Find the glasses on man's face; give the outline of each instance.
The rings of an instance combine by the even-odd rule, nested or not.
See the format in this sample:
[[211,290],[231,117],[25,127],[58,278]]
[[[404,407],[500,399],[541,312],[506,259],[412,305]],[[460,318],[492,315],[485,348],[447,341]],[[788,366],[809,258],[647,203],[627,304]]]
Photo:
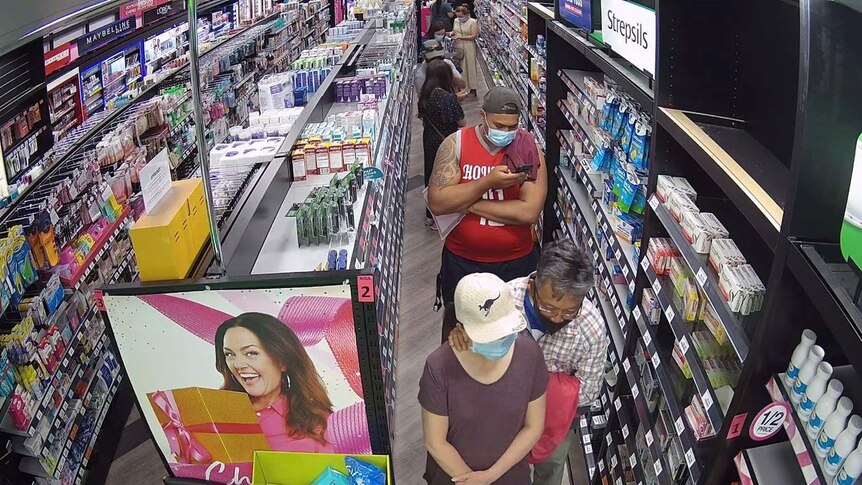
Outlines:
[[537,289],[535,283],[533,285],[533,298],[535,302],[537,310],[549,317],[554,318],[560,318],[564,320],[573,320],[577,318],[581,311],[582,305],[575,309],[566,310],[562,310],[555,308],[550,308],[544,305],[539,298]]

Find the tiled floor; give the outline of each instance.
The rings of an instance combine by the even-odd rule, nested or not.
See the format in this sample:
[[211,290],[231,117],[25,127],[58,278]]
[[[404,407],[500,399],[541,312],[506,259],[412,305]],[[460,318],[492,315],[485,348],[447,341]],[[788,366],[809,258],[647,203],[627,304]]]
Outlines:
[[[401,311],[397,374],[396,435],[394,446],[394,464],[398,485],[414,485],[422,483],[421,477],[425,467],[426,455],[422,438],[419,407],[417,402],[418,384],[426,356],[439,345],[441,314],[432,312],[435,279],[439,266],[442,244],[437,234],[424,226],[424,204],[422,194],[423,159],[421,137],[421,123],[416,120],[412,126],[412,143],[409,161],[409,178],[406,211]],[[166,471],[135,410],[133,412],[120,443],[118,453],[107,480],[109,485],[158,485]],[[479,107],[487,87],[483,81],[477,98],[466,100],[463,105],[469,126],[479,124]],[[586,474],[575,474],[582,477]]]

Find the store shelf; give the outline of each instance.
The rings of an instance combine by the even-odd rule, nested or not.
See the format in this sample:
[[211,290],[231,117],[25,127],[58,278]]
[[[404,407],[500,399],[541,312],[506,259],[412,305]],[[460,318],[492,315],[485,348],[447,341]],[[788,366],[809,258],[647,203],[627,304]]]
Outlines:
[[[612,248],[615,257],[627,282],[630,294],[634,292],[636,272],[636,268],[632,262],[635,257],[635,250],[633,245],[616,235],[616,228],[611,221],[611,212],[600,199],[591,198],[585,207],[591,207],[597,221],[597,226],[601,228]],[[569,141],[563,135],[560,139],[562,148],[566,151],[572,164],[576,164],[576,171],[579,182],[585,187],[588,194],[603,194],[602,176],[590,170],[584,160],[574,155]],[[558,178],[567,189],[571,191],[576,184],[567,170],[558,169]]]
[[[663,313],[674,335],[676,341],[685,357],[691,372],[697,391],[701,398],[709,421],[716,435],[721,431],[723,415],[715,392],[707,378],[702,362],[691,341],[691,337],[681,317],[677,313],[672,302],[672,283],[666,278],[657,276],[649,264],[642,264],[648,280],[662,308]],[[649,261],[645,257],[644,261]]]
[[633,310],[634,319],[642,337],[646,349],[650,356],[650,364],[657,375],[657,380],[667,406],[669,413],[674,421],[674,430],[686,455],[689,472],[693,483],[699,483],[701,473],[700,464],[696,461],[694,451],[698,443],[688,423],[684,412],[685,406],[680,403],[674,389],[670,376],[664,366],[667,365],[660,356],[654,342],[654,334],[653,327],[646,322],[638,307]]
[[719,119],[706,118],[675,109],[661,108],[658,112],[658,122],[686,151],[719,187],[739,208],[743,215],[771,248],[775,248],[783,219],[785,202],[789,188],[790,173],[788,168],[758,142],[744,129],[719,125]]
[[[641,482],[645,480],[643,467],[638,458],[638,448],[635,440],[635,436],[638,426],[637,420],[633,419],[628,412],[629,408],[628,404],[629,400],[627,397],[615,397],[614,404],[620,425],[621,435],[623,439],[623,443],[627,449],[628,453],[628,463],[632,470],[636,482]],[[623,368],[629,373],[631,366],[628,357],[623,360]],[[634,386],[631,390],[633,396],[639,396],[639,392],[635,394],[638,386]],[[658,469],[664,469],[660,464]]]
[[789,390],[784,382],[784,373],[772,377],[766,384],[766,388],[773,402],[785,402],[791,411],[789,417],[783,420],[783,426],[790,442],[800,469],[807,485],[826,485],[832,482],[827,480],[827,476],[823,470],[823,461],[814,452],[814,448],[805,431],[805,425],[799,417],[789,397]]
[[79,269],[68,278],[61,278],[61,282],[65,288],[79,289],[81,281],[95,268],[96,262],[104,253],[107,243],[115,237],[119,233],[120,229],[130,214],[130,208],[124,208],[123,213],[105,230],[101,239],[95,243],[82,264],[79,265]]
[[596,470],[596,463],[593,451],[592,437],[587,416],[581,415],[579,419],[579,431],[578,435],[581,441],[580,447],[582,451],[584,460],[587,470],[587,478],[590,482]]
[[854,272],[843,256],[839,244],[793,242],[788,251],[787,264],[822,317],[823,321],[834,336],[837,343],[843,350],[845,355],[855,368],[862,369],[862,310],[854,301],[853,295],[860,289],[860,276]]
[[651,109],[654,103],[654,91],[650,81],[645,74],[625,64],[619,59],[612,57],[598,46],[558,21],[546,23],[547,28],[552,31],[583,55],[603,72],[617,83],[626,92],[645,109]]
[[787,442],[780,442],[772,444],[750,448],[741,451],[734,460],[740,476],[748,480],[755,480],[751,483],[779,483],[783,485],[810,485],[800,471],[785,465],[794,460],[794,448]]
[[708,262],[708,255],[696,253],[691,245],[684,236],[680,227],[668,210],[659,200],[654,193],[649,200],[649,206],[655,214],[680,252],[698,283],[721,321],[726,331],[728,339],[741,362],[745,362],[748,356],[750,343],[748,336],[745,331],[743,322],[749,318],[733,312],[719,289],[719,278]]
[[[635,366],[630,364],[630,359],[626,358],[623,362],[623,367],[630,389],[633,405],[636,411],[636,418],[630,421],[634,426],[633,431],[638,427],[634,425],[635,421],[643,427],[647,446],[652,463],[661,462],[662,470],[667,470],[666,465],[662,458],[662,451],[660,448],[659,443],[655,441],[653,432],[650,426],[650,414],[647,402],[639,387],[641,382],[640,376]],[[656,476],[659,485],[670,485],[672,480],[668,473],[663,473]],[[648,466],[654,466],[651,464],[639,464],[641,468]]]

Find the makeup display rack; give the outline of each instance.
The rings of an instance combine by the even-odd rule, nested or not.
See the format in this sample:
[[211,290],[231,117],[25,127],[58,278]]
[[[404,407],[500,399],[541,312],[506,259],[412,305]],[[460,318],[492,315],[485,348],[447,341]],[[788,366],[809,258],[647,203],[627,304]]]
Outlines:
[[[96,161],[100,162],[96,171],[109,175],[132,154],[149,157],[164,147],[175,153],[195,151],[193,137],[176,136],[192,118],[185,67],[180,67],[127,106],[95,115],[55,146],[44,172],[23,189],[21,195],[1,212],[4,234],[17,224],[28,225],[46,199],[59,196],[62,201],[45,227],[54,232],[29,240],[31,254],[52,254],[32,244],[46,245],[51,239],[59,252],[72,233],[91,235],[91,242],[71,269],[62,271],[56,284],[66,291],[61,308],[75,308],[66,312],[50,305],[34,328],[44,328],[35,338],[54,338],[34,345],[50,345],[39,357],[4,353],[2,372],[7,376],[8,366],[30,358],[43,363],[20,394],[27,399],[9,398],[0,403],[0,432],[8,438],[13,458],[3,461],[3,475],[35,478],[38,483],[76,484],[88,481],[103,482],[118,439],[99,440],[103,429],[115,433],[126,420],[132,400],[121,370],[114,364],[115,346],[103,332],[104,326],[92,307],[97,287],[136,279],[136,265],[127,230],[134,218],[128,193],[103,199],[104,194],[113,192],[85,182]],[[318,39],[326,29],[322,14],[312,17],[320,22],[306,22],[307,18],[294,14],[292,23],[279,19],[276,13],[215,45],[200,57],[203,91],[220,81],[232,91],[233,99],[240,99],[223,115],[231,123],[241,123],[257,99],[255,78],[275,69],[274,52],[285,47],[276,29],[288,32],[295,28],[295,38]],[[93,222],[83,221],[80,230],[52,225],[59,220],[74,220],[76,198],[65,200],[73,186],[85,196],[101,194],[92,204],[101,214]],[[5,311],[6,326],[23,339],[30,328],[19,321],[39,304]],[[140,129],[142,121],[151,127],[122,144],[125,155],[117,159],[108,141],[119,134]],[[29,279],[23,295],[47,298],[46,279]],[[224,63],[255,67],[245,71],[238,68],[222,73]],[[208,129],[214,143],[228,130]],[[210,117],[210,129],[219,120]]]
[[[782,476],[782,483],[831,483],[839,469],[827,468],[804,431],[807,423],[783,377],[804,328],[812,329],[847,397],[859,406],[860,329],[859,271],[841,255],[838,244],[857,140],[862,132],[862,98],[845,83],[862,69],[861,63],[837,60],[859,58],[859,45],[844,45],[862,14],[849,3],[823,1],[804,6],[775,0],[733,10],[681,1],[662,2],[658,11],[657,80],[590,36],[540,14],[540,6],[528,5],[528,38],[546,35],[547,112],[549,195],[544,213],[545,241],[563,237],[575,240],[596,257],[598,299],[611,339],[605,387],[595,403],[586,403],[574,425],[583,451],[573,448],[569,460],[586,460],[590,483],[724,484],[742,478],[758,483],[775,483],[766,476]],[[619,96],[635,109],[647,135],[632,152],[633,136],[606,117]],[[721,47],[730,43],[741,46],[733,55]],[[766,18],[773,20],[766,40],[762,28]],[[853,476],[855,462],[844,470]]]

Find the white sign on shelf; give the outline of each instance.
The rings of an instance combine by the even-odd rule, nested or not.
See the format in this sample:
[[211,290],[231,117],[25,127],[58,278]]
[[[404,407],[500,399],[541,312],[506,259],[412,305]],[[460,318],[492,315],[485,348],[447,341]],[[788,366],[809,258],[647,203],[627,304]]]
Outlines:
[[686,451],[685,456],[686,462],[688,467],[690,468],[694,465],[695,461],[695,456],[692,449],[690,448]]
[[171,183],[170,162],[167,148],[165,148],[149,161],[141,170],[139,175],[144,201],[144,206],[147,213],[152,212],[157,205],[169,192],[171,188]]
[[627,424],[622,427],[622,434],[624,439],[627,439],[629,434],[628,424],[627,426]]
[[635,467],[637,463],[636,455],[635,454],[631,454],[630,456],[629,454],[629,461],[632,468],[636,468]]
[[701,268],[697,271],[696,278],[698,282],[699,282],[701,286],[705,286],[707,280],[707,276],[703,268]]
[[677,435],[681,435],[685,429],[684,424],[682,417],[683,416],[681,416],[676,419],[675,423],[675,427],[677,434]]
[[675,316],[675,312],[673,308],[668,308],[666,312],[665,313],[668,320],[668,321],[672,321],[673,320]]
[[638,306],[634,306],[636,307],[632,310],[632,312],[636,320],[640,320],[641,316],[641,314],[640,310]]
[[651,360],[654,368],[658,369],[659,366],[661,362],[660,358],[658,353],[657,352],[652,355]]
[[661,283],[657,276],[656,278],[653,282],[652,287],[654,292],[657,294],[661,291]]
[[656,50],[656,14],[654,10],[623,0],[603,0],[601,4],[602,12],[602,36],[605,43],[637,67],[655,76]]
[[645,441],[646,439],[647,446],[652,446],[652,445],[654,441],[653,435],[651,430],[646,432],[645,437]]

